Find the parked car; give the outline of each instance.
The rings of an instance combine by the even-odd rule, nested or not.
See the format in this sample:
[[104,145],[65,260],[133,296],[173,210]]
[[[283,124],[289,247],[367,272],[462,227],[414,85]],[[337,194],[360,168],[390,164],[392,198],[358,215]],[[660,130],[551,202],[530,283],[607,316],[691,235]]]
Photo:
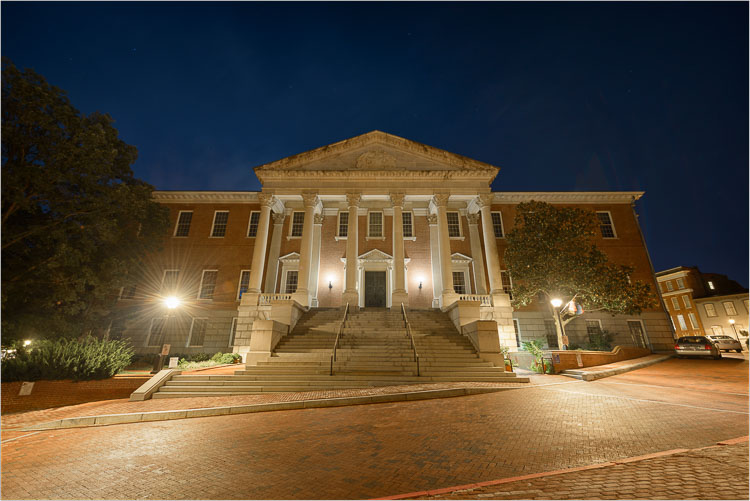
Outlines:
[[684,356],[710,356],[716,359],[722,358],[721,352],[717,345],[705,336],[687,336],[679,338],[676,342],[675,349],[678,357],[681,358]]
[[721,350],[731,351],[734,350],[738,353],[742,353],[742,347],[740,342],[736,339],[729,336],[723,335],[710,335],[705,336],[710,340]]

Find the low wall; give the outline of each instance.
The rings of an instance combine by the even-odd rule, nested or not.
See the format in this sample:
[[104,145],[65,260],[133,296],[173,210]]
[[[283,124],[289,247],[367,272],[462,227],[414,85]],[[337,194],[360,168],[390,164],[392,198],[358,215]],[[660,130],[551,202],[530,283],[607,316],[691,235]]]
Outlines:
[[[620,361],[643,357],[651,354],[650,350],[646,348],[628,347],[617,346],[610,352],[588,351],[571,350],[563,351],[553,350],[550,352],[554,360],[554,366],[555,372],[560,372],[569,369],[576,369],[584,367],[590,367],[612,363]],[[580,355],[582,365],[578,365],[577,355]],[[555,360],[558,355],[560,361]]]
[[23,382],[5,382],[1,383],[0,413],[4,414],[44,409],[96,401],[125,398],[129,398],[130,394],[150,379],[148,376],[117,376],[107,379],[75,382],[70,380],[50,381],[35,381],[30,395],[18,396]]

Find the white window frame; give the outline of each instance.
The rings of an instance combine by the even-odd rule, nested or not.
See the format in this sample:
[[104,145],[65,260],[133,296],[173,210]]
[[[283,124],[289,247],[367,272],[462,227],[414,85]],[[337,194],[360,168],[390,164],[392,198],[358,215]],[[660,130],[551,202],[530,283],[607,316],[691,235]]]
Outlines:
[[[185,346],[186,347],[190,347],[194,348],[199,347],[203,347],[205,344],[205,339],[208,329],[207,330],[208,324],[208,317],[193,317],[191,321],[191,325]],[[193,331],[195,327],[196,320],[205,320],[205,330],[203,334],[203,340],[202,344],[198,345],[191,345],[192,335],[193,337]]]
[[693,329],[699,329],[699,325],[698,324],[697,319],[694,313],[690,312],[688,313],[688,317],[692,326]]
[[596,319],[586,318],[585,321],[586,327],[586,331],[587,335],[589,335],[588,328],[589,327],[588,322],[596,322],[598,323],[599,331],[600,335],[603,331],[602,323],[600,319]]
[[597,215],[597,219],[599,223],[601,236],[605,239],[618,239],[617,234],[611,212],[607,210],[601,211],[596,211],[597,214],[604,213],[608,214],[609,220],[609,224],[612,230],[613,236],[609,237],[604,236],[601,232],[601,226],[603,225]]
[[[261,212],[259,211],[251,211],[250,213],[246,235],[247,238],[255,238],[257,237],[257,233],[260,225],[260,216]],[[250,229],[252,225],[252,221],[253,217],[254,214],[258,214],[258,221],[256,229],[256,234],[251,236],[250,233]]]
[[[383,211],[368,211],[367,220],[367,233],[366,240],[385,240],[385,215]],[[381,231],[380,235],[372,235],[371,233],[372,225],[371,218],[373,214],[381,214]]]
[[[500,272],[501,288],[502,286],[504,292],[508,294],[511,298],[512,300],[512,295],[513,285],[512,278],[509,272],[509,270],[501,270]],[[505,290],[504,280],[502,280],[506,277],[507,277],[509,284],[509,290]]]
[[[163,317],[153,317],[150,323],[148,333],[144,345],[146,347],[161,347],[166,339],[166,324],[169,318],[167,315]],[[162,319],[164,322],[163,330],[164,328],[165,330],[163,339],[162,344],[156,345],[151,345],[151,337],[153,330],[153,324],[156,319]]]
[[719,325],[712,325],[711,328],[713,335],[723,335],[723,327]]
[[177,292],[175,291],[164,291],[166,276],[168,272],[177,272],[177,276],[175,282],[175,287],[177,287],[179,283],[180,270],[178,269],[165,269],[163,273],[161,284],[159,289],[160,293],[169,292]]
[[692,308],[692,304],[690,299],[688,295],[683,295],[682,299],[686,309]]
[[668,292],[669,291],[673,291],[674,289],[673,285],[671,281],[672,280],[665,281]]
[[[189,236],[190,229],[192,225],[192,214],[195,212],[192,210],[179,210],[173,234],[173,238],[188,238]],[[188,235],[180,236],[177,235],[178,230],[180,225],[180,220],[183,213],[191,213],[191,221],[188,227]]]
[[682,331],[687,331],[687,325],[686,323],[683,315],[679,314],[680,315],[677,315],[678,322]]
[[718,314],[713,303],[704,303],[704,308],[706,312],[707,317],[718,317]]
[[[502,212],[500,211],[492,211],[491,214],[491,224],[493,229],[493,233],[496,239],[501,238],[505,239],[504,223],[502,217]],[[500,220],[500,227],[502,235],[498,236],[496,231],[495,230],[495,223],[493,218],[496,213],[499,216]]]
[[673,305],[673,310],[680,310],[680,304],[678,298],[673,296],[672,298],[671,296],[672,307]]
[[[214,298],[216,292],[216,288],[218,284],[218,269],[204,269],[202,272],[201,279],[197,295],[197,299],[204,301],[212,301]],[[212,294],[210,298],[202,298],[202,291],[206,272],[216,272],[216,281],[214,284],[214,289]]]
[[461,212],[456,210],[446,211],[446,217],[447,219],[447,214],[452,213],[456,213],[458,217],[458,222],[459,236],[450,236],[450,223],[447,224],[446,230],[448,231],[449,239],[462,240],[465,238],[463,233],[462,222],[461,223],[462,216]]
[[[737,316],[737,313],[736,308],[733,301],[724,301],[723,300],[722,305],[727,316]],[[727,309],[727,305],[731,305],[732,313],[730,313],[728,307]]]
[[[288,239],[298,239],[302,238],[302,234],[304,231],[305,216],[305,211],[293,211],[289,220],[290,221]],[[294,223],[294,216],[299,213],[303,214],[302,225],[302,232],[298,235],[293,235]]]
[[228,343],[227,347],[231,347],[233,348],[236,335],[236,329],[237,325],[238,317],[233,317],[232,320],[230,327]]
[[297,272],[297,286],[295,292],[299,289],[299,272],[298,268],[294,269],[290,269],[284,270],[282,283],[280,287],[284,289],[279,293],[284,294],[294,294],[294,292],[287,292],[287,279],[289,272]]
[[677,288],[680,289],[684,289],[685,287],[684,279],[682,278],[677,278],[676,280]]
[[[214,210],[214,216],[210,233],[208,238],[224,238],[228,231],[228,220],[229,210]],[[227,219],[226,226],[224,230],[224,235],[220,236],[214,236],[214,230],[215,230],[217,215],[220,213],[227,213]]]
[[452,285],[455,291],[456,284],[455,283],[455,279],[454,275],[459,274],[464,277],[464,284],[466,291],[462,293],[456,292],[458,294],[462,295],[466,295],[471,294],[471,283],[469,280],[468,274],[465,270],[461,269],[462,270],[452,270],[451,278],[452,280]]
[[[347,240],[348,238],[349,230],[351,222],[351,213],[347,210],[339,210],[337,217],[336,228],[336,234],[335,238],[338,242],[338,240]],[[346,213],[347,217],[347,221],[346,225],[347,235],[342,237],[341,233],[341,215]]]
[[248,291],[249,289],[249,282],[251,270],[247,269],[242,269],[244,270],[240,270],[240,272],[237,291],[236,300],[239,301],[241,300],[241,296],[240,293],[242,285],[242,278],[244,273],[247,273],[248,279]]
[[707,281],[708,286],[710,290],[715,290],[715,286],[713,282],[714,281]]
[[[121,287],[118,297],[118,300],[131,300],[135,299],[135,296],[137,292],[137,284],[131,284],[133,285],[129,285]],[[133,294],[126,297],[124,295],[126,289],[130,289],[131,287],[133,291]]]
[[[402,211],[402,236],[403,240],[416,241],[415,224],[415,220],[414,216],[413,211]],[[411,236],[404,235],[403,229],[404,227],[403,222],[404,216],[409,213],[411,220],[411,228],[412,232]]]

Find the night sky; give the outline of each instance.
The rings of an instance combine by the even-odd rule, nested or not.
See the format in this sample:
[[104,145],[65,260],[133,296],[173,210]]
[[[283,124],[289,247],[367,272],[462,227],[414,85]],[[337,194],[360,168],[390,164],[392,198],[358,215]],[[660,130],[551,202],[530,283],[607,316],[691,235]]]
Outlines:
[[2,2],[2,53],[21,68],[31,67],[67,93],[81,112],[109,112],[123,139],[140,150],[134,173],[161,190],[259,190],[252,167],[377,129],[501,167],[492,189],[506,191],[638,190],[647,192],[637,207],[656,271],[682,265],[698,265],[703,271],[726,274],[748,286],[748,3],[434,3],[34,3]]

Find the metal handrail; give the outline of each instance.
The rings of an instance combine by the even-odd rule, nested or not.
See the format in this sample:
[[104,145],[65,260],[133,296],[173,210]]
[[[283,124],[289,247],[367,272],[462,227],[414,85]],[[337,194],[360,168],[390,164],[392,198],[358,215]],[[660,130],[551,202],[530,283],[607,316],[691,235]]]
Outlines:
[[336,354],[342,330],[347,317],[349,308],[349,303],[347,303],[345,309],[344,314],[339,326],[333,347],[331,356],[330,361],[330,375],[332,376],[334,372],[333,367],[336,360]]
[[417,376],[420,376],[420,369],[419,356],[417,352],[415,343],[413,335],[411,331],[410,324],[407,317],[404,304],[401,302],[401,309],[406,328],[407,336],[410,339],[413,352],[414,360],[417,365]]

